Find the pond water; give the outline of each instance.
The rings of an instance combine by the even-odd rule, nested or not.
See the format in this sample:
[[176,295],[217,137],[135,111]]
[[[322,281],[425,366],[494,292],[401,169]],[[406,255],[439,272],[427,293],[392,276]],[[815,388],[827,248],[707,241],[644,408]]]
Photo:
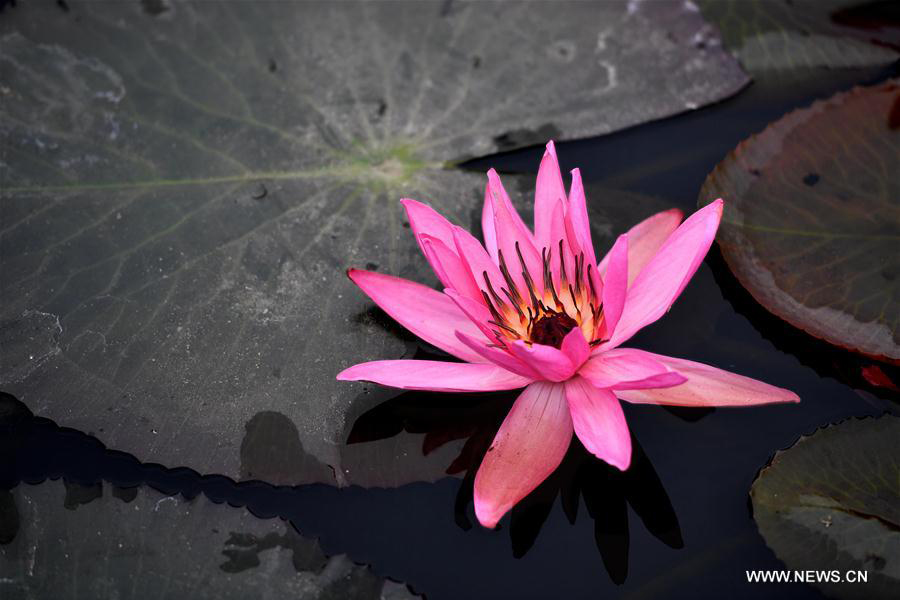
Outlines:
[[[223,475],[201,475],[191,468],[146,463],[97,441],[94,432],[68,429],[40,416],[39,402],[23,402],[7,394],[0,401],[0,489],[12,490],[51,479],[64,481],[66,509],[75,513],[111,495],[126,497],[135,486],[187,498],[205,498],[223,506],[244,507],[257,517],[282,519],[305,538],[315,538],[325,555],[345,554],[356,563],[369,565],[375,575],[404,583],[431,600],[470,598],[795,598],[823,598],[818,589],[802,584],[748,584],[745,571],[784,568],[756,529],[748,494],[752,482],[775,453],[822,426],[852,417],[900,413],[893,394],[868,384],[859,374],[865,360],[806,335],[764,310],[738,282],[715,246],[668,315],[636,336],[629,345],[658,353],[705,362],[795,391],[803,402],[741,409],[694,409],[624,404],[635,447],[634,466],[624,475],[593,458],[575,441],[561,468],[490,531],[477,525],[472,508],[472,476],[515,394],[463,395],[404,393],[361,414],[348,430],[348,444],[391,438],[402,431],[423,434],[430,449],[452,440],[467,440],[448,477],[389,488],[338,487],[322,484],[278,487],[253,481],[239,483]],[[733,147],[789,111],[854,86],[884,81],[898,75],[897,65],[887,68],[821,70],[759,78],[734,97],[695,111],[599,137],[557,144],[563,172],[579,166],[590,189],[615,188],[655,197],[664,205],[692,212],[705,177]],[[194,541],[176,535],[150,547],[182,556],[184,544],[231,565],[208,574],[210,579],[249,569],[287,542],[233,544],[227,549],[212,546],[204,530],[188,530]],[[502,173],[535,173],[544,148],[535,146],[469,161],[463,167],[481,173],[492,166]],[[32,512],[8,492],[0,492],[0,541],[9,545]],[[74,548],[96,535],[91,523],[67,532]],[[349,597],[357,588],[330,583],[318,597]],[[417,355],[435,358],[435,349],[418,343]],[[398,586],[382,597],[406,597]],[[140,532],[151,539],[156,531],[151,525]],[[107,574],[125,576],[114,565]]]

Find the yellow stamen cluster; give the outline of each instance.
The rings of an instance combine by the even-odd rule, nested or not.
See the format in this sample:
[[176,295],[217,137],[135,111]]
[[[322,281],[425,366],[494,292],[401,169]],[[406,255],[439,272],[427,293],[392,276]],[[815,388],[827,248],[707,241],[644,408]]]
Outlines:
[[571,274],[565,261],[564,241],[560,240],[558,248],[559,277],[554,281],[552,268],[553,248],[543,248],[541,253],[542,265],[542,287],[536,286],[523,258],[518,241],[515,246],[526,290],[520,290],[514,281],[501,251],[499,253],[499,267],[507,287],[500,287],[500,294],[496,291],[486,271],[481,273],[486,287],[481,292],[493,318],[489,324],[497,328],[493,330],[498,347],[504,347],[508,341],[522,340],[528,343],[539,343],[559,348],[565,335],[575,327],[580,327],[586,340],[593,345],[602,342],[603,320],[602,301],[594,285],[593,264],[586,265],[583,251],[574,257]]

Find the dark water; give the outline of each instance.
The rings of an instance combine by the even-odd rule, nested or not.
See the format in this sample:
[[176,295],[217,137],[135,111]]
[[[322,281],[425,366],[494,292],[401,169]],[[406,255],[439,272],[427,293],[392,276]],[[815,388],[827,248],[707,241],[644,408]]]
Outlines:
[[[303,535],[317,536],[327,553],[348,553],[353,560],[371,564],[377,573],[406,582],[430,599],[497,598],[819,598],[819,591],[802,584],[747,584],[745,570],[784,568],[757,533],[747,495],[756,473],[776,451],[821,426],[854,416],[897,412],[897,404],[859,378],[860,359],[812,339],[768,314],[736,283],[715,248],[668,316],[639,334],[630,345],[655,352],[707,362],[796,391],[802,404],[738,409],[696,410],[624,405],[635,442],[635,466],[623,476],[588,456],[576,442],[561,469],[490,532],[475,524],[471,501],[471,475],[513,396],[484,398],[405,394],[361,417],[350,436],[354,441],[377,438],[402,429],[431,433],[434,440],[471,435],[457,470],[470,476],[387,489],[335,488],[317,485],[289,489],[254,483],[236,484],[227,478],[139,463],[135,458],[106,448],[86,433],[62,429],[9,398],[3,401],[3,444],[7,446],[0,468],[0,487],[61,477],[87,502],[101,479],[123,488],[145,484],[169,493],[205,494],[214,501],[248,507],[255,515],[287,518]],[[564,170],[579,166],[587,181],[659,196],[672,205],[692,212],[703,178],[732,147],[786,112],[843,89],[896,76],[897,67],[881,71],[822,71],[813,76],[756,83],[737,97],[707,109],[600,138],[560,144],[558,148]],[[532,148],[468,163],[472,169],[535,172],[543,149]]]

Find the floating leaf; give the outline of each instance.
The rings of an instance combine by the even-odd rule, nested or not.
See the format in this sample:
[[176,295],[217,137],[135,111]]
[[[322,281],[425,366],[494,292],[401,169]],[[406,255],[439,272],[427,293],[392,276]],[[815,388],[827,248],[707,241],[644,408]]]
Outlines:
[[871,66],[888,64],[900,58],[896,49],[900,39],[895,35],[861,30],[838,24],[832,15],[855,4],[854,0],[700,0],[699,4],[703,14],[719,28],[727,46],[748,70],[754,73],[816,67],[842,68]]
[[281,519],[258,520],[245,509],[211,502],[201,495],[191,500],[162,494],[146,488],[117,488],[101,484],[86,486],[50,481],[36,486],[20,485],[11,492],[0,491],[0,591],[4,598],[143,598],[150,597],[211,599],[261,597],[319,600],[332,598],[411,600],[416,597],[403,585],[380,578],[364,566],[356,565],[344,555],[326,557],[315,540],[304,538]]
[[853,419],[821,429],[810,436],[802,437],[792,448],[777,453],[768,467],[762,470],[751,490],[754,518],[767,543],[788,568],[796,570],[839,571],[842,577],[847,570],[868,572],[867,583],[815,583],[827,594],[835,597],[868,599],[893,597],[900,582],[900,464],[897,459],[897,441],[900,437],[900,418],[886,414],[879,418]]
[[876,358],[900,361],[900,211],[900,128],[900,88],[895,81],[869,88],[858,88],[789,114],[739,145],[708,177],[700,193],[701,206],[719,197],[726,198],[726,210],[717,240],[733,273],[761,304],[786,321],[832,343]]
[[[734,60],[721,50],[696,48],[689,41],[708,25],[689,6],[648,2],[631,11],[625,2],[519,3],[67,2],[68,11],[37,0],[6,9],[0,21],[3,137],[0,251],[4,284],[0,293],[0,357],[3,385],[42,415],[97,435],[106,444],[142,459],[237,477],[273,477],[283,484],[319,480],[342,484],[355,481],[338,448],[352,420],[386,396],[333,380],[342,368],[365,359],[400,358],[416,349],[413,338],[398,335],[342,273],[352,265],[429,282],[398,201],[403,195],[423,199],[463,226],[477,220],[485,177],[448,167],[457,160],[532,143],[605,133],[726,98],[748,82]],[[267,455],[254,431],[280,432],[276,447],[289,449],[299,466],[274,473],[242,465],[242,451]]]

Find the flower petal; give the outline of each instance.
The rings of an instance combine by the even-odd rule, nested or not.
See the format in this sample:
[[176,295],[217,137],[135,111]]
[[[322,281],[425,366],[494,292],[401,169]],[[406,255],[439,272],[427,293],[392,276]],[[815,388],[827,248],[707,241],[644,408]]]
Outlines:
[[428,205],[412,199],[405,198],[400,201],[407,213],[411,228],[418,243],[422,248],[421,236],[426,234],[442,241],[448,248],[453,248],[454,244],[452,232],[454,225]]
[[458,254],[469,269],[476,284],[481,291],[488,292],[489,288],[485,281],[485,273],[497,295],[503,294],[501,289],[506,287],[505,281],[498,267],[493,261],[477,239],[465,230],[459,227],[454,227],[453,234],[455,244]]
[[493,528],[505,513],[534,489],[555,470],[568,450],[573,429],[565,397],[565,385],[542,382],[535,382],[528,386],[518,398],[501,426],[478,470],[474,484],[474,501],[476,517],[483,526]]
[[490,180],[486,186],[482,211],[482,229],[483,237],[485,241],[484,246],[491,258],[496,262],[498,259],[498,249],[496,237],[496,228],[491,187]]
[[717,200],[694,213],[669,237],[656,254],[642,270],[628,290],[624,308],[618,324],[609,341],[602,346],[605,348],[614,348],[630,338],[637,331],[660,318],[670,307],[693,275],[706,254],[715,236],[722,215],[722,200]]
[[674,371],[667,372],[653,375],[640,380],[619,381],[609,388],[617,392],[621,390],[652,389],[667,388],[679,385],[687,381],[686,377],[679,373]]
[[531,380],[492,364],[477,364],[422,360],[384,360],[363,363],[352,366],[338,374],[337,379],[343,381],[369,381],[386,386],[410,390],[425,390],[445,392],[469,392],[507,390],[525,387]]
[[617,396],[628,402],[646,404],[659,404],[685,406],[747,406],[772,403],[799,402],[799,398],[794,392],[753,379],[697,362],[654,354],[638,350],[628,349],[632,352],[641,354],[645,357],[659,362],[685,376],[688,380],[681,385],[660,389],[625,390],[616,392]]
[[520,339],[508,345],[509,352],[534,370],[545,380],[557,382],[566,380],[575,372],[576,367],[564,352],[554,347],[535,343],[530,345]]
[[553,141],[547,144],[546,149],[539,167],[536,183],[534,211],[534,223],[535,245],[539,252],[544,248],[550,248],[559,241],[551,238],[551,224],[557,205],[566,203],[567,199]]
[[619,236],[609,254],[609,267],[604,278],[602,295],[603,299],[603,315],[606,328],[606,337],[610,337],[614,332],[623,310],[628,287],[628,252],[629,242],[628,233]]
[[566,398],[571,416],[575,433],[587,450],[599,458],[622,471],[627,470],[630,465],[632,448],[630,433],[620,403],[611,391],[594,387],[584,378],[577,376],[565,382]]
[[561,350],[569,359],[574,366],[576,370],[589,358],[591,349],[580,327],[574,327],[564,338],[561,345]]
[[461,332],[456,332],[457,338],[463,343],[483,357],[488,361],[497,365],[511,372],[518,374],[531,380],[541,380],[542,378],[534,369],[506,351],[502,349],[489,346],[472,337]]
[[586,198],[581,177],[580,170],[576,168],[571,171],[572,178],[569,192],[567,217],[574,239],[569,240],[577,242],[579,249],[585,253],[585,264],[596,264],[596,260],[592,240],[586,204]]
[[497,209],[501,209],[508,214],[514,230],[518,232],[518,237],[529,240],[533,244],[534,240],[532,231],[529,229],[512,203],[507,193],[497,172],[492,168],[487,173],[489,185],[491,189],[494,205]]
[[[551,260],[550,265],[552,280],[559,290],[566,289],[562,284],[564,278],[567,283],[575,282],[575,257],[568,236],[565,206],[564,202],[559,202],[555,207],[550,225],[550,230],[549,234],[552,244],[548,249]],[[561,277],[565,270],[565,278]]]
[[637,389],[674,386],[685,382],[686,378],[678,372],[670,370],[665,364],[653,358],[651,354],[643,351],[629,348],[619,348],[596,354],[581,367],[578,373],[596,387],[620,390],[625,389]]
[[488,340],[493,340],[494,336],[493,332],[488,323],[493,317],[479,296],[480,301],[464,296],[449,288],[445,288],[444,292],[457,306],[482,332]]
[[[628,231],[629,241],[628,263],[629,267],[628,281],[629,287],[640,272],[653,257],[672,232],[676,230],[683,217],[682,211],[678,209],[671,209],[653,215],[634,226]],[[601,274],[605,276],[610,256],[608,253],[597,266]]]
[[379,307],[407,329],[427,342],[465,361],[481,363],[486,362],[482,357],[460,342],[455,334],[457,330],[475,336],[481,335],[479,329],[456,305],[451,298],[426,286],[404,279],[384,274],[350,268],[348,275]]
[[473,278],[472,274],[463,260],[449,247],[445,245],[442,241],[427,234],[422,234],[419,239],[425,255],[439,279],[448,288],[453,289],[465,296],[478,301],[482,301],[481,293]]
[[[501,256],[516,289],[522,297],[527,297],[527,289],[519,256],[521,257],[537,286],[542,266],[540,256],[534,245],[532,235],[511,203],[495,171],[491,169],[488,173],[489,178],[488,189],[494,194],[491,203],[494,214],[493,223],[496,229],[495,235],[498,251],[494,259],[499,266]],[[538,287],[536,292],[540,292],[542,288]],[[511,287],[506,283],[506,289]]]

